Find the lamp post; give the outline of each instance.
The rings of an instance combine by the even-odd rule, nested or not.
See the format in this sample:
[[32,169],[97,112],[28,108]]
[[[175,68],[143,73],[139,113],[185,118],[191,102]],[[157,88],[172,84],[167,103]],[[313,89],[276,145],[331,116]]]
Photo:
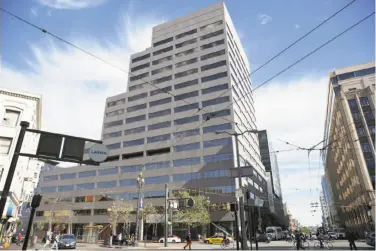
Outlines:
[[[247,248],[247,241],[245,224],[244,213],[244,197],[242,196],[239,200],[239,216],[241,235],[241,246],[242,250],[248,249]],[[235,137],[236,147],[237,165],[239,169],[240,167],[240,163],[239,144],[238,137],[243,135],[246,133],[252,133],[256,134],[260,132],[257,130],[248,130],[239,133],[235,132],[236,133],[230,133],[226,131],[215,132],[215,134],[227,134]],[[238,172],[238,177],[239,189],[243,189],[242,181],[241,172]],[[237,245],[237,250],[238,248],[238,244]],[[238,243],[238,239],[237,242]]]
[[138,194],[137,207],[136,222],[135,241],[135,245],[139,244],[138,243],[139,228],[140,222],[139,215],[140,217],[140,211],[143,210],[144,203],[143,200],[143,189],[144,181],[143,174],[144,173],[140,172],[136,179],[136,183],[138,188]]

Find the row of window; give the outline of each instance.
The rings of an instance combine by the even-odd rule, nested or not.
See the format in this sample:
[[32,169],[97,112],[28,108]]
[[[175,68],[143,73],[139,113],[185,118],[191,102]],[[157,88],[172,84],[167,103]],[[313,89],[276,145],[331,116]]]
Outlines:
[[331,78],[331,83],[333,84],[337,84],[339,80],[340,81],[341,81],[353,78],[366,76],[367,75],[375,74],[375,67],[371,67],[373,68],[364,69],[353,72],[345,73],[341,74]]

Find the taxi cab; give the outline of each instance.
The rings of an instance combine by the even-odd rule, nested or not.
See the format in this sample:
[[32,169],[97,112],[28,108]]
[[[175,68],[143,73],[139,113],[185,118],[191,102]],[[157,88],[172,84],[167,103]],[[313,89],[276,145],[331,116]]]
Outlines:
[[[204,239],[204,243],[211,244],[221,244],[223,240],[223,236],[217,235],[215,235]],[[227,239],[230,241],[232,241],[233,240],[231,236],[230,238],[228,235]]]

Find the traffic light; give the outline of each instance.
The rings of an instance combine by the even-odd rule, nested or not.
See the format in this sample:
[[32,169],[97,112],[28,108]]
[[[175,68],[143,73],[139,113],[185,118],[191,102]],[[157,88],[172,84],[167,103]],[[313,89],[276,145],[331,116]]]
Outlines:
[[179,198],[178,203],[179,208],[191,208],[195,205],[195,201],[191,198],[182,198],[184,199],[180,199]]
[[230,205],[230,210],[233,212],[238,211],[238,207],[237,203],[233,203],[231,204]]

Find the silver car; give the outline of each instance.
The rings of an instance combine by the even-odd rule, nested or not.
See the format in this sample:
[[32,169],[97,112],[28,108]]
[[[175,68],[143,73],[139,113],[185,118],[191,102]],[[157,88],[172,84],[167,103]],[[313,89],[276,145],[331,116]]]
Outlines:
[[366,244],[371,246],[375,247],[375,232],[371,232],[373,233],[369,233],[366,237]]
[[76,239],[75,235],[71,234],[63,234],[59,240],[58,247],[60,249],[75,249],[76,247]]

